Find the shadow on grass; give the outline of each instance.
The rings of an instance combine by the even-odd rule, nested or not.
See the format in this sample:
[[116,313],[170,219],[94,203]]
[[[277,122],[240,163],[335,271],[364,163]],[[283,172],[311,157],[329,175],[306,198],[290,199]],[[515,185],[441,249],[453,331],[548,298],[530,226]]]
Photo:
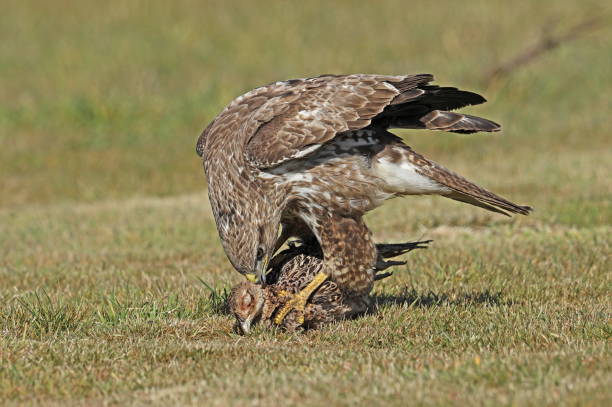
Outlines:
[[395,305],[414,307],[453,306],[487,306],[491,307],[512,305],[516,303],[513,299],[504,299],[501,291],[492,292],[488,290],[463,293],[452,292],[446,293],[438,293],[432,292],[420,293],[415,290],[408,290],[398,295],[391,295],[382,293],[372,294],[374,313],[376,308]]

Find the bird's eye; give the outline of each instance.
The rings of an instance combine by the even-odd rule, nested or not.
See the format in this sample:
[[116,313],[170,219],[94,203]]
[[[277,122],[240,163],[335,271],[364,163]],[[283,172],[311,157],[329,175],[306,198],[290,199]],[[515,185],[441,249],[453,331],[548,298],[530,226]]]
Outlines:
[[258,261],[262,260],[264,255],[264,251],[261,247],[257,249],[256,256],[256,260]]

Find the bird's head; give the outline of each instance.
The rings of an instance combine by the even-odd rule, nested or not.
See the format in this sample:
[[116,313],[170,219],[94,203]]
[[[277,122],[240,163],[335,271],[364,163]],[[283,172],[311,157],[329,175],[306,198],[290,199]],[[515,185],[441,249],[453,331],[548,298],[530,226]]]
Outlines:
[[244,335],[248,334],[252,325],[258,322],[261,316],[264,304],[264,290],[262,286],[249,281],[246,281],[233,288],[228,299],[229,308],[231,313],[236,319],[234,327],[235,332]]
[[252,209],[246,215],[230,214],[221,213],[217,218],[217,226],[226,255],[236,270],[245,276],[250,282],[265,283],[265,276],[269,261],[273,253],[279,233],[280,219],[280,214],[276,214],[272,211],[268,214],[263,214]]

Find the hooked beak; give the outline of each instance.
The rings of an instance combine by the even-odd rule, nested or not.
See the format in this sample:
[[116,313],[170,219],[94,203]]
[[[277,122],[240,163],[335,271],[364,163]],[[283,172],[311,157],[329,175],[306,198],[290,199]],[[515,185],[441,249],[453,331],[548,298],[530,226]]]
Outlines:
[[259,267],[256,273],[256,281],[254,281],[258,284],[265,284],[266,282],[266,276],[269,260],[269,256],[265,255],[261,262],[260,261]]

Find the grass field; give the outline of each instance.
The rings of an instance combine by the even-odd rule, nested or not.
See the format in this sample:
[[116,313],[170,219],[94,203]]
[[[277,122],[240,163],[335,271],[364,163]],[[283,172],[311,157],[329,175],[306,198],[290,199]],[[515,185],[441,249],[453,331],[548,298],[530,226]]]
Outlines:
[[[611,171],[612,10],[598,1],[439,1],[235,2],[205,1],[54,2],[9,0],[0,16],[0,294],[0,404],[13,405],[358,405],[609,405],[612,401],[611,309],[612,195]],[[410,254],[408,263],[374,289],[379,313],[304,334],[260,331],[248,337],[235,336],[222,306],[226,290],[241,279],[224,257],[209,209],[201,165],[193,149],[199,132],[230,99],[254,87],[277,79],[348,72],[435,73],[438,83],[481,91],[491,102],[469,110],[504,124],[502,134],[466,136],[401,132],[415,149],[516,202],[536,207],[533,216],[510,219],[436,197],[396,199],[368,216],[378,242],[434,238],[431,249]],[[487,85],[482,79],[487,69],[532,44],[551,20],[559,31],[590,15],[601,15],[607,25],[555,50],[496,83]]]

